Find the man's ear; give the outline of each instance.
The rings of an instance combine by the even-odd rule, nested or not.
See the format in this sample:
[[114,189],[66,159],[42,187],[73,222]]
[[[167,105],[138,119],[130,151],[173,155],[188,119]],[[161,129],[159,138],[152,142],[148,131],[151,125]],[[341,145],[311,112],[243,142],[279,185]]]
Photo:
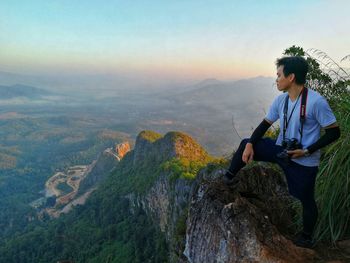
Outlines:
[[294,82],[295,80],[295,74],[294,73],[290,73],[287,78],[289,78],[287,79],[291,82]]

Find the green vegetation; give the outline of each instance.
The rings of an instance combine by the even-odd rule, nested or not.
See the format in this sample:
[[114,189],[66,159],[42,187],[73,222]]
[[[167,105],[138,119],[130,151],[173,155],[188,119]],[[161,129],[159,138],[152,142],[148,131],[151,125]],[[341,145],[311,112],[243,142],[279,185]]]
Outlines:
[[207,165],[208,161],[208,160],[202,161],[204,162],[198,161],[192,161],[185,158],[174,158],[170,160],[165,162],[161,165],[161,168],[165,171],[169,171],[171,175],[170,180],[171,184],[179,178],[188,180],[192,180],[195,179],[196,175],[198,174],[199,170],[203,168]]
[[105,184],[116,192],[120,194],[126,194],[131,192],[140,193],[144,193],[152,186],[154,182],[159,176],[161,172],[159,165],[154,157],[150,155],[148,159],[144,160],[143,162],[136,166],[133,165],[133,152],[129,152],[129,153],[125,155],[122,161],[115,170],[110,177],[108,177]]
[[[84,206],[76,208],[72,212],[57,219],[31,227],[26,233],[17,236],[0,245],[0,262],[54,262],[59,260],[68,259],[78,262],[167,262],[169,253],[164,234],[154,220],[138,203],[160,176],[167,176],[173,182],[178,179],[192,180],[201,168],[206,166],[207,162],[216,160],[206,155],[202,155],[203,162],[185,153],[190,159],[183,157],[166,160],[158,158],[164,142],[175,144],[188,136],[182,135],[174,141],[169,141],[163,136],[161,141],[155,140],[151,145],[151,152],[135,164],[134,159],[134,151],[129,152],[121,161],[117,167],[92,195]],[[185,209],[176,223],[173,241],[176,247],[183,247],[183,238],[185,234],[187,210]],[[195,154],[205,150],[201,149],[191,149]],[[164,152],[164,157],[168,154]]]
[[171,131],[166,134],[165,137],[169,138],[170,142],[175,142],[179,140],[183,141],[184,142],[189,145],[195,144],[195,145],[200,148],[202,147],[189,136],[182,132],[175,131]]
[[157,132],[146,130],[148,131],[143,131],[138,135],[139,137],[148,141],[152,143],[163,137],[161,134],[155,133]]
[[320,171],[318,176],[316,192],[317,199],[320,209],[319,218],[319,222],[316,229],[316,235],[318,239],[323,239],[330,240],[334,242],[337,240],[350,237],[350,150],[350,96],[349,94],[344,97],[344,102],[340,103],[336,108],[336,116],[342,132],[341,138],[327,148],[324,153],[320,167]]
[[44,189],[44,182],[58,170],[63,170],[73,165],[84,164],[90,164],[100,152],[109,147],[128,138],[126,134],[116,132],[100,127],[98,123],[93,122],[83,123],[78,119],[73,117],[57,117],[47,116],[43,117],[40,113],[29,116],[30,112],[26,111],[26,115],[20,118],[0,119],[0,190],[1,194],[0,205],[0,245],[8,238],[25,231],[29,224],[38,223],[30,221],[36,213],[35,209],[29,206],[30,202],[41,197],[40,191]]
[[0,247],[0,262],[18,263],[31,262],[35,263],[46,262],[56,262],[59,260],[72,260],[75,262],[90,263],[95,262],[167,262],[167,250],[164,237],[158,228],[144,212],[144,211],[135,207],[131,210],[129,202],[124,198],[119,197],[117,194],[109,191],[108,199],[98,191],[85,206],[75,210],[75,211],[54,221],[43,224],[32,229],[28,233],[14,238],[7,242],[5,246]]
[[[151,134],[153,139],[150,150],[142,160],[135,165],[133,162],[135,152],[130,152],[126,155],[113,173],[113,176],[108,178],[106,184],[110,185],[117,192],[126,194],[130,192],[143,193],[150,189],[156,179],[163,174],[171,174],[170,181],[173,182],[178,178],[182,178],[190,180],[194,179],[198,171],[208,163],[213,160],[204,150],[204,149],[191,138],[183,133],[176,133],[174,132],[168,133],[163,137],[158,135],[158,134],[147,131],[148,132],[143,132],[138,136],[143,136],[147,134]],[[168,145],[176,145],[180,140],[181,144],[181,157],[172,158],[171,160],[162,160],[165,158],[158,158],[160,156],[169,154],[167,153],[158,152],[162,150],[160,146],[158,149],[159,138],[162,138],[162,142]],[[154,139],[158,137],[158,141]]]
[[315,90],[325,97],[331,104],[335,104],[345,99],[344,97],[349,91],[347,87],[350,85],[349,73],[342,68],[324,52],[314,49],[307,52],[302,49],[304,48],[293,46],[284,51],[284,55],[292,55],[301,56],[305,57],[309,65],[309,72],[307,76],[307,86]]

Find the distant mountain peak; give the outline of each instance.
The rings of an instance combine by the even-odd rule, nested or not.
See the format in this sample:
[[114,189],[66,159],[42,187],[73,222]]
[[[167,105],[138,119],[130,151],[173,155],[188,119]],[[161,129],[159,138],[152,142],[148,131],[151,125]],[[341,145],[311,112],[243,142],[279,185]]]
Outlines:
[[162,135],[153,131],[149,130],[144,130],[139,133],[136,140],[136,144],[143,140],[148,142],[152,143],[157,140],[163,137]]
[[205,79],[199,82],[198,84],[210,84],[214,83],[214,84],[222,82],[215,78],[208,78],[206,79]]
[[160,162],[174,158],[185,158],[192,161],[202,160],[207,160],[209,157],[208,153],[204,150],[202,146],[195,141],[195,140],[185,133],[173,131],[169,132],[163,136],[155,132],[151,131],[141,131],[137,137],[134,150],[134,164],[139,164],[145,161],[151,159],[156,162]]
[[223,82],[214,78],[207,78],[209,79],[205,79],[201,81],[194,85],[196,87],[203,87],[208,86],[217,85],[222,83]]
[[31,86],[20,84],[17,84],[9,86],[4,86],[0,85],[0,98],[3,99],[10,99],[18,97],[24,97],[32,99],[37,98],[44,96],[52,95],[53,93],[44,89],[38,88]]

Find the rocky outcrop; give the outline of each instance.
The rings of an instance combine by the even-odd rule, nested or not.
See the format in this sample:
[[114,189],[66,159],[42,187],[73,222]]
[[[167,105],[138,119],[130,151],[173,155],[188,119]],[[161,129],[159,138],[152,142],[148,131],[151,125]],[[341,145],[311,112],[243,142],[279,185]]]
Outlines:
[[95,162],[91,165],[91,169],[85,178],[81,183],[78,191],[78,195],[81,195],[89,191],[93,188],[96,188],[97,184],[105,180],[107,177],[125,155],[127,153],[130,151],[130,146],[128,142],[125,142],[120,144],[116,144],[115,151],[111,148],[106,149],[102,154],[101,153]]
[[187,218],[188,205],[194,185],[192,181],[180,178],[170,184],[168,174],[163,174],[159,178],[148,192],[144,195],[136,195],[134,192],[124,196],[130,201],[132,213],[133,213],[133,208],[137,207],[141,207],[158,224],[161,230],[165,235],[169,248],[171,254],[177,254],[172,256],[177,258],[176,262],[179,262],[178,257],[183,257],[182,253],[183,249],[182,245],[177,243],[185,242],[182,235],[180,238],[182,240],[175,240],[178,234],[179,220],[182,217]]
[[185,255],[189,262],[270,262],[312,262],[315,255],[311,250],[302,249],[294,246],[292,242],[286,238],[291,231],[293,212],[290,207],[291,200],[287,192],[287,188],[279,173],[271,169],[259,166],[243,170],[239,174],[240,182],[235,187],[228,187],[223,184],[212,174],[203,172],[199,177],[192,198],[187,222]]
[[143,162],[150,154],[154,155],[155,154],[155,150],[152,144],[163,136],[153,131],[143,131],[141,132],[140,132],[136,139],[135,145],[133,153],[134,159],[133,164],[136,165]]
[[[187,216],[188,206],[191,194],[193,191],[193,180],[182,178],[171,179],[173,171],[168,171],[162,170],[154,182],[145,193],[141,193],[131,192],[124,196],[129,200],[132,213],[141,207],[154,221],[158,225],[165,236],[170,251],[169,262],[180,262],[185,259],[183,255],[184,241],[184,233],[180,234],[181,229],[185,229],[185,220]],[[189,136],[180,132],[169,132],[163,136],[157,133],[150,131],[143,131],[137,137],[134,150],[130,153],[133,161],[132,165],[135,170],[142,168],[149,170],[152,166],[155,174],[163,163],[174,158],[183,159],[187,161],[199,161],[204,163],[210,159],[208,153],[194,140]]]
[[123,142],[125,143],[116,144],[114,150],[119,159],[119,160],[123,158],[127,152],[128,153],[131,150],[130,145],[128,142]]
[[180,158],[184,158],[188,160],[195,161],[201,160],[203,161],[208,158],[208,153],[194,140],[189,136],[183,133],[179,132],[168,132],[164,137],[161,135],[152,131],[142,131],[137,137],[135,146],[134,151],[134,165],[138,165],[145,160],[153,160],[154,163],[160,163],[166,160],[169,160],[176,157]]
[[[172,171],[163,171],[155,181],[148,191],[143,194],[130,193],[124,196],[130,201],[132,213],[135,207],[141,207],[159,226],[161,230],[165,235],[170,251],[170,262],[181,262],[184,258],[183,254],[184,238],[184,233],[179,235],[181,225],[180,218],[186,219],[187,215],[189,200],[193,191],[194,181],[182,178],[178,178],[173,181],[171,179]],[[132,153],[133,157],[133,166],[138,167],[142,166],[153,165],[155,170],[162,162],[170,160],[173,158],[181,158],[192,161],[204,161],[209,160],[209,156],[203,148],[189,136],[183,133],[175,132],[169,132],[164,137],[156,133],[149,131],[143,131],[137,136],[135,147]],[[185,219],[182,227],[185,228]]]

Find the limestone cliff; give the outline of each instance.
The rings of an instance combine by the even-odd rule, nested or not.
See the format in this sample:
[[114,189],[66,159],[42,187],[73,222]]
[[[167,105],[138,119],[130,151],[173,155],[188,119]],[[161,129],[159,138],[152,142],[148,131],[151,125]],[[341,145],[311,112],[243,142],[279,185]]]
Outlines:
[[118,160],[120,161],[131,149],[130,144],[127,142],[123,142],[125,143],[115,144],[114,150],[116,154]]
[[168,132],[164,137],[152,131],[142,131],[137,137],[135,146],[134,151],[134,165],[137,165],[143,162],[144,160],[152,158],[155,163],[160,163],[163,161],[168,160],[175,157],[180,157],[185,158],[192,161],[204,160],[208,158],[207,152],[194,140],[189,136],[183,133],[179,132]]
[[128,142],[123,142],[125,143],[116,144],[114,149],[110,148],[106,149],[103,153],[101,153],[97,159],[91,166],[90,170],[87,175],[82,181],[79,186],[78,195],[81,195],[91,190],[91,188],[96,188],[97,184],[105,180],[106,178],[119,162],[125,155],[126,153],[130,151],[130,146]]
[[[184,261],[183,250],[184,233],[179,235],[181,224],[181,220],[186,219],[190,195],[193,191],[193,180],[179,177],[172,181],[173,170],[161,170],[159,175],[148,190],[144,193],[130,192],[124,196],[130,201],[131,207],[142,207],[159,225],[161,231],[165,233],[170,252],[170,259],[174,262]],[[161,164],[174,158],[206,163],[211,159],[205,150],[189,136],[183,133],[175,132],[169,132],[164,137],[154,132],[148,131],[143,131],[137,136],[135,147],[132,153],[134,167],[143,167],[153,165],[155,171]]]
[[219,178],[215,178],[215,173],[202,172],[197,179],[192,198],[187,222],[186,241],[186,247],[184,252],[189,262],[294,262],[312,262],[315,255],[311,250],[302,249],[297,247],[287,238],[292,231],[292,225],[293,211],[290,204],[292,200],[288,195],[286,186],[280,174],[272,169],[261,166],[246,169],[239,173],[240,182],[235,187],[228,187],[222,184]]

